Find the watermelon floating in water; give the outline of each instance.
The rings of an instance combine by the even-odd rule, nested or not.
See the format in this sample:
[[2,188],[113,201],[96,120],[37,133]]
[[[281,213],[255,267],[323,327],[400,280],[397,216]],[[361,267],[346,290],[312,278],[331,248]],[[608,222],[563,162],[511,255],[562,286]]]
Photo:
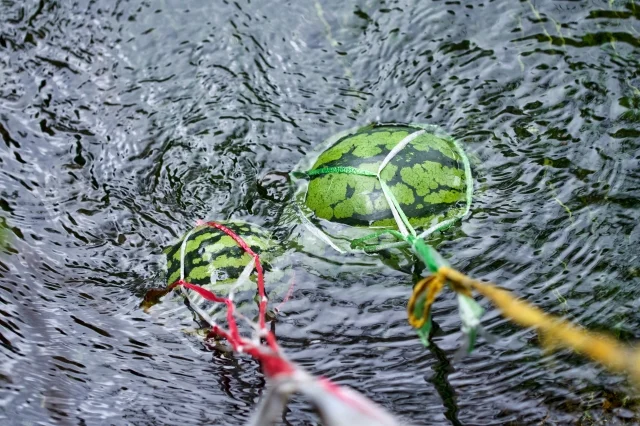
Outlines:
[[[362,237],[377,230],[406,228],[422,237],[450,225],[468,212],[471,198],[472,184],[469,162],[458,143],[436,126],[412,124],[376,124],[345,132],[331,138],[307,156],[297,167],[293,175],[297,185],[296,202],[304,221],[313,228],[315,233],[339,250],[349,250],[345,242]],[[392,210],[391,204],[395,205],[396,215]]]
[[[230,289],[240,280],[240,284],[236,289],[236,293],[246,293],[246,301],[251,300],[256,293],[255,272],[251,269],[242,274],[253,259],[229,236],[220,230],[206,225],[200,225],[191,230],[176,243],[165,249],[167,268],[167,284],[169,285],[181,279],[182,269],[184,273],[184,280],[203,287],[220,296],[227,297]],[[240,221],[227,221],[222,224],[241,237],[260,258],[265,269],[275,272],[268,263],[279,247],[269,232],[255,225]],[[217,305],[207,301],[191,290],[183,289],[191,304],[211,316],[217,309]],[[274,281],[278,281],[282,274],[270,277]]]
[[[167,262],[167,284],[171,284],[180,279],[183,240],[187,238],[184,253],[184,280],[193,284],[210,287],[211,291],[216,291],[216,286],[221,290],[228,288],[229,283],[235,282],[252,259],[232,238],[220,230],[206,225],[200,225],[192,230],[176,243],[165,250]],[[269,232],[255,225],[239,221],[228,221],[222,223],[238,235],[257,253],[262,256],[267,255],[274,245]]]

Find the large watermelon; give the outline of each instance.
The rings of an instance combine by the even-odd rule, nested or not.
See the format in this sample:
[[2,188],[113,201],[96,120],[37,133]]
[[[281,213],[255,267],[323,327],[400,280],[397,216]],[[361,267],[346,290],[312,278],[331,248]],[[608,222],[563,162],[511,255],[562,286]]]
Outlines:
[[[460,146],[436,126],[423,125],[379,124],[361,128],[344,133],[330,139],[301,162],[293,176],[303,177],[296,199],[303,214],[333,240],[344,237],[355,238],[378,229],[396,229],[397,225],[379,181],[386,183],[410,223],[417,231],[432,230],[442,224],[463,216],[468,210],[471,191],[471,178],[468,163]],[[346,172],[345,169],[363,171],[376,174],[382,162],[397,145],[416,132],[420,132],[395,154],[381,171],[379,177]],[[352,227],[371,229],[353,232]]]

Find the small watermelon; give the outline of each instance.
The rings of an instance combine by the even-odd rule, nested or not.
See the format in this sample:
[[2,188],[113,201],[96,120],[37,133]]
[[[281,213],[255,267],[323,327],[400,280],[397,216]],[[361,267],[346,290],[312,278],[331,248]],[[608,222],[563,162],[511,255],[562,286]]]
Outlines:
[[[378,177],[352,173],[326,172],[321,171],[344,169],[358,170],[376,174],[381,164],[392,150],[410,135],[420,132],[395,154],[380,172],[380,178],[389,188],[412,227],[418,231],[433,228],[446,221],[462,217],[469,209],[471,178],[468,163],[459,145],[436,126],[423,125],[377,124],[346,132],[332,138],[302,161],[293,176],[305,176],[303,188],[299,190],[296,199],[303,214],[311,221],[334,239],[344,237],[354,238],[379,229],[398,229]],[[359,228],[367,228],[365,232],[346,232],[335,224]]]
[[[184,264],[184,280],[190,283],[202,286],[220,296],[226,297],[232,286],[252,259],[232,238],[220,230],[206,225],[200,225],[189,232],[176,243],[165,250],[167,265],[167,284],[172,284],[180,279],[182,265]],[[269,232],[255,225],[239,221],[228,221],[221,223],[241,237],[261,259],[266,270],[270,269],[269,262],[277,246]],[[216,305],[207,301],[191,290],[186,290],[190,303],[196,305],[202,310],[212,315],[217,309]],[[236,292],[246,292],[250,294],[243,298],[249,301],[256,293],[256,273],[252,272],[250,279],[238,288]],[[183,254],[182,249],[185,238],[187,239]]]
[[[165,250],[167,262],[167,284],[171,284],[180,279],[181,257],[181,249],[184,238],[188,236],[188,240],[185,247],[184,259],[185,281],[199,285],[207,285],[220,286],[234,282],[240,275],[247,264],[251,261],[251,257],[229,236],[217,229],[206,225],[202,225],[195,228],[176,243]],[[235,221],[229,221],[222,223],[242,238],[261,257],[267,255],[274,245],[270,233],[259,227],[245,222]]]

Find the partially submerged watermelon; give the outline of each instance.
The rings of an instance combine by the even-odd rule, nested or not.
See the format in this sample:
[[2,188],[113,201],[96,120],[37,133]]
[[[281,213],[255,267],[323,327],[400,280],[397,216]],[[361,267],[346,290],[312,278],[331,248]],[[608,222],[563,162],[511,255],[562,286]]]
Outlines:
[[[165,249],[167,264],[167,284],[171,284],[181,279],[181,268],[184,267],[184,280],[190,283],[199,285],[222,297],[227,297],[230,290],[252,259],[232,238],[219,229],[204,225],[200,225],[193,229],[173,245]],[[227,221],[222,224],[241,237],[260,258],[263,265],[267,270],[274,251],[278,246],[273,240],[269,232],[255,225],[239,221]],[[238,302],[247,302],[255,297],[257,288],[255,271],[252,272],[248,279],[237,288],[236,293],[245,293],[235,297]],[[210,315],[218,311],[218,305],[207,301],[191,290],[184,290],[191,305]],[[276,280],[282,277],[276,276],[270,278]],[[183,244],[186,237],[187,241]]]
[[[355,238],[378,229],[397,229],[397,225],[377,177],[335,172],[314,174],[314,171],[331,169],[348,168],[377,173],[382,162],[395,147],[411,134],[422,132],[400,149],[380,172],[380,178],[389,188],[410,223],[419,232],[436,228],[440,224],[462,217],[468,210],[471,190],[470,186],[471,178],[468,163],[460,146],[436,126],[422,125],[383,124],[368,126],[344,133],[330,139],[301,162],[293,176],[305,176],[299,188],[296,199],[302,213],[332,239]],[[365,232],[354,232],[351,227],[368,228]]]
[[[216,228],[204,225],[199,225],[179,241],[165,250],[167,262],[167,284],[171,284],[180,279],[182,245],[184,238],[188,236],[188,240],[185,246],[184,261],[185,281],[198,285],[213,286],[213,291],[217,285],[221,289],[225,288],[224,284],[235,282],[249,262],[251,258],[232,238]],[[267,255],[274,245],[269,232],[255,225],[238,221],[228,221],[223,224],[241,237],[258,255]]]

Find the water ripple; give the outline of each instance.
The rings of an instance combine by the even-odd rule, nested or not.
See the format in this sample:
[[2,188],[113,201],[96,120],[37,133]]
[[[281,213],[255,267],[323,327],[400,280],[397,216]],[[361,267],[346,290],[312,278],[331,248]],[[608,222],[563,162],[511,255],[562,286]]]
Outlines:
[[[265,386],[255,362],[210,348],[188,332],[193,326],[184,306],[172,298],[146,315],[137,307],[145,289],[163,284],[161,249],[201,218],[245,218],[289,236],[290,231],[275,228],[288,195],[266,192],[260,182],[268,172],[287,172],[316,144],[336,132],[375,120],[436,123],[457,137],[471,156],[477,189],[470,218],[432,241],[453,265],[475,277],[493,280],[547,310],[630,341],[640,339],[639,224],[640,47],[639,6],[632,1],[588,2],[480,2],[402,0],[390,3],[325,1],[313,2],[262,1],[210,2],[199,0],[47,2],[1,2],[0,58],[0,229],[6,240],[0,262],[0,418],[43,424],[244,424]],[[567,353],[545,356],[534,333],[514,327],[489,308],[484,323],[497,342],[481,341],[475,353],[459,361],[453,360],[461,340],[455,298],[445,293],[433,309],[436,328],[431,347],[424,349],[406,322],[405,304],[412,278],[374,259],[344,258],[345,266],[304,251],[291,257],[297,289],[276,326],[276,334],[292,358],[312,371],[353,387],[415,424],[585,424],[638,422],[637,402],[623,400],[630,391],[622,379]],[[285,424],[313,424],[317,421],[305,401],[296,397],[285,416]]]

